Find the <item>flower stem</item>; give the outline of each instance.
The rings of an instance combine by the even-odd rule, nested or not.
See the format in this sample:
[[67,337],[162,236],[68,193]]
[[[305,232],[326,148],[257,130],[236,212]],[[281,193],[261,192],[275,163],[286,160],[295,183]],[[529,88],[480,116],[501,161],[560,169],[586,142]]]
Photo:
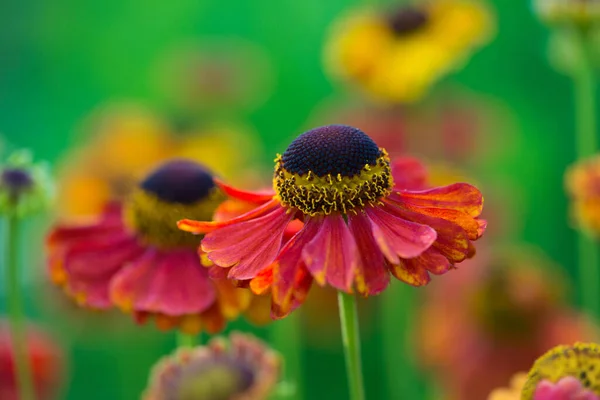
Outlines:
[[23,306],[23,301],[19,278],[19,258],[18,260],[20,227],[18,217],[13,214],[10,214],[5,217],[5,245],[4,249],[5,255],[6,285],[9,319],[17,382],[20,396],[19,400],[35,400],[35,395],[33,381],[28,356],[26,335]]
[[286,399],[303,399],[302,385],[303,383],[302,341],[301,329],[302,331],[301,317],[300,313],[296,311],[283,319],[276,321],[271,324],[271,342],[275,348],[280,352],[285,362],[284,379],[286,390]]
[[350,395],[350,400],[365,400],[362,372],[361,367],[360,340],[356,301],[353,295],[338,291],[338,301],[343,342],[349,387]]
[[[576,68],[573,72],[574,88],[574,97],[576,120],[576,143],[577,159],[582,160],[596,153],[597,149],[597,132],[595,87],[594,70],[589,49],[588,33],[584,27],[577,28],[572,37],[578,58]],[[578,239],[578,256],[580,288],[583,306],[586,311],[596,318],[600,317],[599,307],[600,303],[599,293],[600,289],[600,257],[598,245],[594,241],[586,232],[580,231]]]
[[196,336],[194,335],[184,333],[180,331],[178,332],[177,333],[177,347],[181,348],[186,347],[194,347],[196,343]]

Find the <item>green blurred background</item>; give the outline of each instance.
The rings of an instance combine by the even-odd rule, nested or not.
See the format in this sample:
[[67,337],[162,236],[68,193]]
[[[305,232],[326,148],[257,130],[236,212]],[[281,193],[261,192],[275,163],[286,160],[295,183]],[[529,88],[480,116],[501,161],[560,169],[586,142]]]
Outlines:
[[[360,2],[333,0],[275,1],[271,0],[235,1],[185,0],[166,2],[131,0],[88,2],[57,0],[52,2],[30,1],[0,1],[0,132],[6,139],[8,148],[30,147],[38,157],[55,162],[76,139],[81,122],[98,107],[111,101],[132,100],[152,107],[156,112],[174,120],[179,117],[156,84],[155,71],[165,54],[181,42],[196,38],[224,36],[247,39],[263,46],[274,69],[274,88],[263,106],[234,115],[236,119],[251,124],[261,137],[267,167],[276,152],[281,152],[295,135],[303,131],[313,110],[331,96],[347,96],[327,79],[322,68],[322,45],[328,27],[338,14]],[[497,104],[510,119],[510,133],[498,128],[490,131],[497,143],[510,139],[509,150],[480,172],[478,179],[485,184],[486,172],[506,178],[518,191],[519,214],[524,219],[514,238],[539,245],[556,261],[574,271],[574,235],[568,224],[563,183],[564,168],[574,159],[573,118],[570,81],[550,68],[546,55],[547,30],[534,17],[528,2],[497,0],[493,4],[498,20],[498,32],[492,43],[475,54],[469,64],[440,85],[464,88]],[[44,322],[67,347],[70,369],[66,399],[133,399],[145,385],[149,366],[174,346],[174,335],[156,333],[152,327],[136,328],[120,322],[106,329],[116,331],[102,339],[92,338],[94,327],[62,325],[37,301],[32,287],[29,313]],[[345,398],[346,386],[341,344],[329,348],[307,345],[304,352],[307,398]],[[380,338],[376,329],[364,334],[364,366],[368,399],[385,398]],[[41,268],[37,259],[43,232],[32,229],[27,248],[32,265]],[[237,321],[231,328],[250,329],[266,338],[266,329],[255,329]],[[395,373],[402,374],[402,364]]]

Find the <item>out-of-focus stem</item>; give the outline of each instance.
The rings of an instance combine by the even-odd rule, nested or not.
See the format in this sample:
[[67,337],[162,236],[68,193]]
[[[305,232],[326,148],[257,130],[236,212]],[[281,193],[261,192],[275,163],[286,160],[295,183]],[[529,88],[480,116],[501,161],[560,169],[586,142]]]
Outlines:
[[273,347],[281,353],[285,363],[284,373],[285,387],[290,390],[286,392],[286,398],[298,400],[304,399],[302,390],[303,380],[302,343],[302,326],[299,312],[297,311],[286,317],[271,324],[270,338]]

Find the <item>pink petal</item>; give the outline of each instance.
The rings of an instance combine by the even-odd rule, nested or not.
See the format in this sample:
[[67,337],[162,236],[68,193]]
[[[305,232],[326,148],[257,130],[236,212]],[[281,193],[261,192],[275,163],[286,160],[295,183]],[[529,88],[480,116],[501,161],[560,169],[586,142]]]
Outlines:
[[111,297],[116,298],[130,299],[134,310],[158,313],[174,316],[199,313],[209,308],[216,300],[216,292],[214,286],[208,277],[208,271],[200,264],[194,251],[186,250],[163,250],[150,249],[139,260],[123,270],[114,278],[111,287]]
[[464,183],[457,183],[448,186],[419,191],[399,191],[392,196],[393,200],[407,203],[414,206],[429,208],[451,209],[463,212],[473,217],[479,216],[483,208],[483,197],[480,191],[474,186]]
[[283,235],[288,224],[294,217],[293,213],[287,213],[283,207],[279,207],[261,217],[222,228],[206,235],[202,241],[202,250],[208,253],[208,258],[217,265],[223,267],[235,266],[229,271],[229,278],[241,280],[251,279],[275,260],[280,249]]
[[408,221],[391,214],[383,207],[367,207],[366,212],[370,220],[372,229],[373,235],[382,252],[391,263],[399,264],[400,258],[412,258],[419,255],[433,244],[437,236],[435,230],[428,226]]
[[309,243],[305,246],[302,255],[307,267],[319,284],[324,285],[326,280],[332,286],[340,290],[351,292],[359,254],[355,241],[343,217],[338,214],[333,214],[320,218],[310,218],[305,222],[305,226],[312,225],[319,225],[317,233],[311,238]]
[[272,199],[275,193],[272,189],[258,192],[253,192],[241,190],[228,185],[218,179],[214,179],[215,184],[228,196],[242,201],[258,204],[266,203]]
[[421,190],[426,188],[427,186],[428,173],[425,167],[418,159],[410,157],[401,157],[393,160],[391,164],[391,170],[394,181],[394,189],[399,190]]
[[358,292],[365,296],[378,294],[384,290],[388,285],[390,281],[390,275],[385,265],[385,259],[375,240],[371,231],[371,225],[367,216],[362,213],[349,216],[349,227],[355,239],[359,252],[359,260],[356,273],[356,287]]

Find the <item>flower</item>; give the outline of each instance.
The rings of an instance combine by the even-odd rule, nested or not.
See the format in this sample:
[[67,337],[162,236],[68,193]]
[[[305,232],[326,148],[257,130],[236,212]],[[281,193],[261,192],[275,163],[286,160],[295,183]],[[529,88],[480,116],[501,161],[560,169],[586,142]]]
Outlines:
[[[474,254],[473,241],[481,237],[486,223],[478,218],[484,205],[482,195],[476,188],[463,182],[439,188],[425,189],[425,169],[414,159],[399,160],[392,164],[385,150],[378,147],[364,132],[350,126],[330,125],[308,131],[294,140],[282,156],[277,156],[273,184],[276,193],[248,193],[221,185],[230,197],[256,202],[257,208],[230,221],[204,222],[187,219],[179,222],[180,229],[198,234],[205,234],[201,248],[216,265],[228,269],[228,279],[247,281],[254,292],[259,294],[271,289],[273,318],[282,318],[303,302],[314,279],[322,286],[327,285],[346,292],[355,290],[365,296],[378,294],[386,288],[392,275],[413,286],[421,286],[430,282],[430,273],[443,274]],[[304,224],[290,240],[283,240],[289,223],[300,219]]]
[[511,378],[510,384],[510,388],[502,388],[496,389],[488,396],[488,400],[521,400],[521,395],[522,389],[527,379],[527,373],[518,373]]
[[266,399],[276,384],[281,371],[281,360],[279,355],[253,336],[239,333],[232,333],[228,341],[222,338],[212,338],[207,346],[180,349],[174,354],[163,358],[155,367],[151,375],[149,386],[143,397],[144,400],[192,400],[196,399],[233,400],[259,400]]
[[240,172],[245,170],[258,150],[257,145],[252,143],[251,134],[246,129],[228,124],[208,124],[187,129],[183,132],[177,132],[165,121],[140,106],[130,105],[114,105],[101,110],[93,115],[83,131],[91,134],[84,146],[75,149],[66,154],[59,171],[58,198],[59,211],[65,216],[92,216],[101,213],[107,202],[122,201],[128,197],[135,188],[137,183],[161,163],[171,158],[187,158],[200,162],[219,175],[236,179],[246,180],[253,177],[249,174]]
[[185,234],[177,229],[174,222],[186,215],[193,215],[198,218],[209,219],[224,196],[214,183],[212,174],[199,164],[188,160],[176,159],[163,164],[143,180],[125,203],[110,203],[97,221],[81,224],[66,224],[55,227],[48,236],[48,261],[51,278],[81,305],[96,309],[109,309],[113,304],[125,312],[132,312],[140,323],[153,316],[160,329],[178,328],[189,333],[196,333],[203,329],[213,333],[222,329],[226,319],[236,318],[251,302],[249,291],[235,288],[225,280],[209,280],[208,270],[200,264],[196,251],[200,238]]
[[50,177],[48,166],[44,163],[33,164],[31,153],[25,150],[21,150],[13,153],[0,168],[0,214],[14,214],[22,216],[40,211],[48,206],[54,194],[54,189]]
[[419,353],[419,361],[439,379],[448,399],[473,400],[483,399],[495,388],[505,384],[516,371],[527,370],[538,356],[552,346],[579,340],[593,340],[599,332],[585,317],[568,306],[565,297],[567,282],[558,269],[545,255],[533,248],[519,247],[515,248],[501,248],[491,251],[481,251],[477,259],[469,262],[478,265],[468,265],[428,288],[422,307],[417,311],[418,319],[413,339]]
[[583,25],[587,25],[600,22],[600,1],[596,0],[534,0],[534,8],[541,19],[549,23],[574,23]]
[[[578,399],[585,400],[600,400],[600,376],[598,372],[600,368],[600,346],[593,343],[577,343],[572,346],[557,346],[546,353],[538,359],[530,370],[522,392],[522,400]],[[561,394],[566,397],[557,397]]]
[[464,63],[474,49],[489,40],[492,30],[492,19],[489,12],[481,2],[465,0],[438,0],[419,5],[402,5],[388,12],[380,10],[359,10],[341,18],[334,26],[329,36],[325,50],[326,65],[333,77],[353,83],[376,100],[389,103],[403,103],[416,101],[423,97],[433,84]]
[[[31,368],[33,380],[38,400],[47,400],[55,398],[64,374],[64,362],[62,352],[55,342],[49,336],[39,329],[29,326],[26,335],[26,345],[28,358]],[[7,323],[3,320],[0,324],[0,399],[5,400],[19,400],[16,380],[11,337]]]
[[597,236],[600,232],[600,200],[600,156],[595,156],[591,158],[577,163],[573,165],[566,171],[565,178],[565,183],[568,195],[571,199],[571,212],[575,224],[593,234]]

